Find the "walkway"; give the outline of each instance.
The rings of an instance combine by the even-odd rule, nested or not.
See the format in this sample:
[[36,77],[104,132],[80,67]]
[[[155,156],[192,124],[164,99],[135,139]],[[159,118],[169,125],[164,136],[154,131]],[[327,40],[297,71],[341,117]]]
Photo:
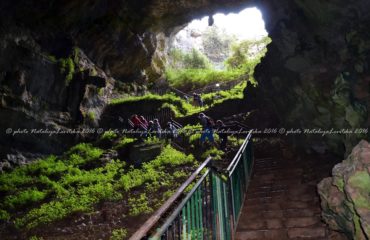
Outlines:
[[236,240],[269,239],[279,240],[290,239],[338,240],[345,239],[342,235],[329,231],[324,223],[320,220],[320,205],[319,198],[316,192],[316,184],[323,178],[329,176],[330,170],[333,166],[334,162],[330,161],[330,157],[321,159],[318,157],[312,157],[305,159],[283,157],[280,151],[274,151],[268,157],[256,156],[254,168],[254,174],[248,189],[246,201],[239,221]]

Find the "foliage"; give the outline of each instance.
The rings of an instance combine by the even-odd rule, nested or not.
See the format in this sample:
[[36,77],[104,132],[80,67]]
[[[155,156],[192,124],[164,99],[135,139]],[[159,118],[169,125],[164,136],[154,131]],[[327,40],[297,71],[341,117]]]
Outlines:
[[11,195],[6,197],[4,202],[4,206],[5,206],[9,209],[13,209],[22,206],[29,205],[33,203],[38,202],[42,200],[46,197],[47,193],[33,188],[34,189],[28,189],[19,193],[15,195]]
[[70,56],[69,58],[65,58],[59,59],[59,62],[60,72],[65,75],[65,82],[67,86],[68,86],[72,79],[75,72],[75,65],[72,58]]
[[209,93],[207,94],[203,94],[202,97],[204,104],[210,107],[214,106],[215,104],[219,104],[227,100],[236,99],[242,99],[244,95],[244,90],[247,85],[247,83],[246,82],[242,82],[233,88],[229,90],[226,91],[224,90],[216,92]]
[[89,162],[96,160],[103,154],[103,150],[93,147],[92,144],[85,143],[81,143],[73,147],[67,152],[67,156],[66,159],[68,163],[74,166],[78,166],[83,165]]
[[100,138],[100,140],[109,140],[111,141],[117,138],[118,136],[114,131],[110,130],[109,131],[105,131]]
[[129,207],[130,205],[129,214],[131,216],[136,216],[144,213],[145,214],[151,213],[154,210],[149,206],[149,202],[147,197],[145,193],[141,193],[137,198],[129,198],[128,203]]
[[169,53],[169,58],[170,66],[177,68],[185,68],[202,69],[206,69],[211,68],[211,64],[208,58],[202,53],[198,50],[194,48],[188,53],[184,53],[181,49],[172,49]]
[[166,77],[170,85],[183,91],[189,91],[207,86],[208,85],[227,82],[245,78],[245,71],[242,69],[235,69],[227,71],[216,70],[212,69],[173,69],[170,68],[166,70]]
[[220,29],[217,25],[213,25],[212,27],[207,28],[207,29],[202,35],[202,44],[204,51],[205,55],[214,62],[221,62],[227,58],[230,54],[230,47],[235,41],[236,43],[236,36],[230,35],[226,33],[225,29]]
[[121,105],[134,103],[156,101],[163,102],[162,107],[163,108],[171,108],[177,116],[182,116],[187,115],[194,112],[198,110],[193,106],[189,103],[188,103],[183,99],[173,94],[158,95],[152,94],[148,94],[144,96],[135,97],[121,98],[111,100],[110,105]]
[[213,147],[202,154],[202,158],[205,159],[210,156],[214,159],[212,160],[222,160],[222,156],[223,157],[225,153],[221,150],[217,149],[218,148]]
[[111,234],[110,239],[111,240],[121,240],[126,238],[127,234],[127,229],[123,228],[118,228],[120,229],[114,229]]
[[155,144],[159,144],[163,142],[163,139],[160,139],[154,136],[153,137],[149,137],[144,140],[144,143],[150,145]]
[[116,149],[118,149],[123,148],[129,144],[134,142],[138,139],[132,138],[124,137],[117,143],[118,144],[113,147]]
[[0,209],[0,221],[6,221],[10,219],[10,215],[7,211]]
[[[168,191],[173,191],[188,173],[182,170],[177,170],[173,175],[173,169],[185,165],[196,166],[193,155],[186,155],[174,149],[169,145],[165,147],[159,156],[153,160],[142,165],[141,169],[126,168],[126,164],[118,160],[113,160],[108,163],[95,162],[95,166],[83,167],[99,158],[104,151],[95,147],[91,144],[82,143],[73,147],[61,157],[51,156],[15,169],[11,172],[0,175],[1,188],[6,192],[6,196],[1,197],[0,210],[0,221],[12,220],[17,228],[24,228],[29,229],[64,218],[75,212],[90,212],[98,202],[105,200],[115,201],[125,197],[123,193],[140,186],[144,187],[144,193],[156,194],[160,188],[166,187]],[[153,206],[158,206],[165,199],[150,199],[153,204],[149,205],[147,195],[140,194],[138,198],[128,199],[131,205],[130,215],[136,215],[151,212]],[[123,138],[121,144],[131,142],[135,139]],[[23,214],[14,214],[14,210],[23,212]]]
[[266,54],[267,50],[267,45],[272,41],[268,36],[258,40],[244,40],[232,46],[232,53],[229,58],[225,60],[225,64],[229,70],[242,69],[252,78],[254,73],[254,70],[257,64],[260,63],[262,57]]

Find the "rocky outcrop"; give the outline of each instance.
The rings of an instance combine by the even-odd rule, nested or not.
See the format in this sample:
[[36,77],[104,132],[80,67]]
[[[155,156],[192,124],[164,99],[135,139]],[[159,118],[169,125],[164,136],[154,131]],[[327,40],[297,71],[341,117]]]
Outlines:
[[[284,1],[273,1],[272,6],[266,5],[262,7],[266,21],[266,27],[273,41],[268,47],[267,54],[255,71],[255,77],[259,83],[257,103],[264,109],[275,113],[280,122],[280,126],[287,128],[334,130],[348,129],[352,131],[359,128],[367,128],[370,123],[368,115],[370,105],[369,78],[370,74],[369,63],[370,44],[366,27],[370,20],[368,13],[368,6],[365,1],[354,1],[349,6],[347,1],[324,2],[294,0],[288,4]],[[370,137],[366,133],[338,134],[328,134],[324,136],[317,134],[304,134],[295,136],[294,141],[296,145],[305,146],[307,150],[311,150],[315,145],[340,155],[344,154],[348,155],[353,147],[361,139]]]
[[343,232],[351,239],[362,240],[370,239],[370,150],[370,144],[365,141],[361,141],[353,150],[349,157],[341,163],[335,166],[332,172],[333,177],[322,180],[317,187],[321,198],[322,216],[324,220],[332,229]]
[[74,143],[83,136],[79,134],[59,134],[54,132],[67,131],[72,128],[85,125],[90,126],[96,125],[101,113],[102,109],[106,104],[114,82],[103,71],[96,67],[82,51],[76,47],[68,49],[64,56],[59,58],[43,51],[42,47],[37,43],[31,33],[14,28],[12,32],[0,36],[0,145],[28,152],[53,153],[62,152],[65,148]]

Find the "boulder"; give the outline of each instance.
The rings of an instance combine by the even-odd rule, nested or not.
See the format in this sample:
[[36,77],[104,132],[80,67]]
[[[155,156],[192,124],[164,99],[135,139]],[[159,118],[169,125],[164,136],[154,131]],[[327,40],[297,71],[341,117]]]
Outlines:
[[370,239],[370,144],[363,140],[354,148],[348,158],[333,168],[332,177],[322,180],[318,185],[318,191],[321,199],[322,215],[323,219],[332,229],[343,232],[351,239],[362,240]]

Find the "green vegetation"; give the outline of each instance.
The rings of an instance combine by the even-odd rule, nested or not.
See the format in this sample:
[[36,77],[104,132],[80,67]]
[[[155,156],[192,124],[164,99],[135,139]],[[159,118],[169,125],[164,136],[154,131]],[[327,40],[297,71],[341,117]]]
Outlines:
[[136,216],[144,213],[145,214],[151,213],[154,210],[147,204],[149,203],[148,198],[145,193],[141,193],[139,197],[135,198],[129,198],[128,203],[129,207],[130,205],[129,215],[132,216]]
[[240,80],[249,78],[250,83],[257,84],[253,78],[254,69],[261,59],[267,53],[267,45],[272,41],[268,36],[261,39],[253,40],[243,40],[239,42],[235,36],[226,35],[225,31],[214,26],[210,28],[202,34],[203,53],[193,49],[188,53],[176,48],[169,51],[168,62],[166,68],[166,76],[170,85],[183,91],[189,91],[209,85],[213,84],[226,82],[240,79]]
[[95,121],[96,117],[96,116],[95,112],[91,111],[90,110],[87,114],[87,118],[91,121]]
[[179,49],[174,49],[170,50],[169,54],[170,56],[170,61],[173,68],[200,69],[206,69],[211,68],[211,64],[208,58],[204,54],[197,50],[193,48],[189,53],[186,53]]
[[[189,174],[181,170],[173,171],[178,166],[197,166],[192,155],[186,155],[174,149],[169,145],[165,147],[159,156],[153,160],[143,164],[141,168],[135,168],[131,166],[126,166],[125,162],[113,159],[109,163],[98,161],[104,151],[86,143],[82,143],[73,147],[61,157],[51,156],[17,168],[11,172],[0,175],[0,190],[3,194],[0,205],[0,220],[6,221],[11,220],[17,228],[29,229],[64,218],[75,212],[91,212],[96,204],[104,200],[116,201],[127,196],[126,192],[139,187],[147,194],[154,194],[165,187],[169,191],[173,191],[184,178]],[[133,204],[129,214],[133,216],[153,211],[152,207],[160,205],[165,199],[149,199],[141,193],[137,196],[132,195],[128,201]],[[118,144],[124,145],[136,140],[128,138],[121,140]],[[110,138],[113,134],[107,132],[105,137]]]
[[67,87],[73,78],[73,74],[75,73],[75,65],[73,61],[72,57],[68,57],[70,58],[63,59],[65,58],[59,59],[59,64],[61,73],[65,75],[65,82]]
[[203,69],[172,69],[170,68],[166,70],[166,77],[170,84],[170,85],[183,91],[189,91],[204,87],[211,84],[222,83],[237,80],[241,80],[246,79],[246,73],[243,69],[225,70]]
[[[233,45],[232,48],[232,53],[230,57],[226,59],[225,64],[228,70],[242,70],[252,78],[254,73],[254,70],[257,64],[260,63],[262,57],[266,54],[267,50],[267,46],[271,41],[270,37],[265,37],[259,40],[245,40]],[[252,83],[256,83],[254,79],[251,79]]]
[[124,228],[120,228],[118,229],[114,229],[112,232],[111,237],[110,235],[110,240],[121,240],[126,238],[127,236],[127,230]]
[[223,157],[225,153],[221,150],[220,150],[215,147],[211,148],[206,151],[202,154],[202,159],[206,159],[207,157],[212,156],[213,160],[222,160],[222,156]]
[[205,106],[201,108],[202,107],[195,106],[190,103],[179,97],[173,94],[158,95],[152,94],[148,94],[144,96],[132,97],[120,98],[111,100],[110,105],[120,105],[137,103],[143,104],[146,102],[155,101],[162,102],[161,109],[169,108],[173,112],[176,117],[180,117],[194,114],[203,111],[207,108],[223,102],[227,100],[236,99],[243,99],[243,92],[246,86],[247,82],[242,82],[233,88],[229,90],[214,92],[202,95]]
[[114,131],[108,130],[110,131],[106,131],[101,135],[100,140],[109,140],[111,141],[117,138],[118,136]]
[[131,97],[115,99],[111,100],[110,104],[113,105],[119,105],[136,103],[151,102],[149,101],[156,102],[154,101],[161,102],[162,102],[162,108],[171,108],[174,112],[176,116],[182,116],[187,115],[190,113],[192,113],[197,110],[194,106],[189,103],[188,103],[179,97],[174,95],[175,94],[156,95],[152,94],[148,94],[144,96],[135,97]]
[[120,149],[125,147],[129,144],[134,142],[138,139],[132,138],[124,137],[113,147],[116,149]]

